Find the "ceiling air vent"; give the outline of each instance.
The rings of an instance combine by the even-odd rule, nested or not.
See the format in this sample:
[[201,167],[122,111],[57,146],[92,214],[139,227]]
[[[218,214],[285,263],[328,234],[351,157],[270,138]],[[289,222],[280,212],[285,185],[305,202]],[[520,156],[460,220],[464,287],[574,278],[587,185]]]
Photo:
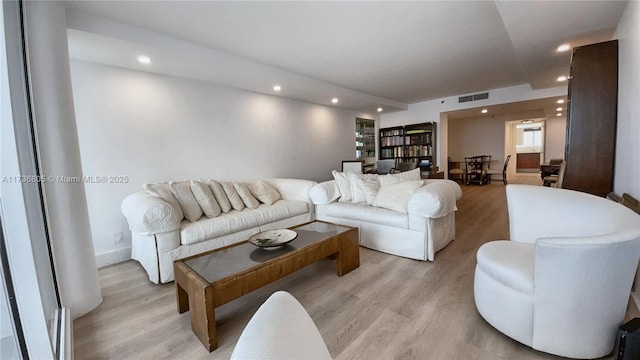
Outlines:
[[488,99],[489,97],[489,93],[487,92],[485,93],[481,93],[459,97],[459,103],[461,103],[473,101]]

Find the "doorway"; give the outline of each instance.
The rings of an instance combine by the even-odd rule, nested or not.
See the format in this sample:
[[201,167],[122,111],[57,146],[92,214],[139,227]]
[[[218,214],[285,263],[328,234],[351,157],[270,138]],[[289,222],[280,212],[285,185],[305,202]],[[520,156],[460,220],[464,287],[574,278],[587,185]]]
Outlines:
[[545,121],[540,119],[530,120],[507,121],[505,124],[505,153],[515,153],[516,161],[509,165],[508,172],[514,174],[538,173],[541,165],[544,161]]

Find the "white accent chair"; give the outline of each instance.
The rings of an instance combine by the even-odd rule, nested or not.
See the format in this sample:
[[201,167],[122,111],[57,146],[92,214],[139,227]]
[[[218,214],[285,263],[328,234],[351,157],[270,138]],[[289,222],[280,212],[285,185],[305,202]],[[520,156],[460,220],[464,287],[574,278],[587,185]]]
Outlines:
[[495,241],[484,244],[478,249],[474,285],[475,302],[479,312],[486,321],[502,333],[536,350],[571,358],[599,358],[612,352],[617,329],[624,319],[633,280],[640,256],[640,216],[616,202],[577,191],[525,185],[508,185],[506,189],[510,224],[510,241]]
[[243,331],[237,343],[231,356],[231,360],[272,359],[332,359],[321,335],[311,318],[302,305],[290,294],[284,291],[278,291],[271,295],[260,307],[251,319]]

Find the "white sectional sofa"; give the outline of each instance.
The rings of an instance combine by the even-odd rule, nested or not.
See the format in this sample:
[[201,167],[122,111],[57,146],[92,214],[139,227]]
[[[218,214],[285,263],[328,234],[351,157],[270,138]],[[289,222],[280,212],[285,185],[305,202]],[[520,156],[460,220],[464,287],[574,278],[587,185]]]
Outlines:
[[[122,201],[121,209],[128,222],[132,235],[132,258],[138,261],[147,272],[151,281],[155,283],[166,283],[174,280],[173,261],[246,240],[252,235],[262,231],[280,228],[285,228],[311,221],[315,218],[313,205],[309,197],[310,189],[317,183],[313,181],[294,179],[268,179],[261,181],[277,191],[279,199],[271,204],[257,202],[255,198],[249,201],[242,199],[245,203],[255,202],[253,209],[245,206],[231,209],[226,212],[217,209],[216,215],[199,216],[197,205],[189,207],[175,201],[178,197],[166,200],[152,191],[139,191],[128,196]],[[229,196],[229,200],[237,200],[243,196]],[[223,205],[216,193],[217,206]],[[202,197],[197,200],[205,209]],[[164,186],[169,190],[169,184],[159,184]],[[245,187],[252,188],[245,183]]]
[[[418,184],[417,190],[413,192],[398,193],[398,199],[404,197],[405,207],[398,211],[374,205],[377,198],[376,181],[386,180],[383,176],[354,174],[334,173],[335,180],[320,183],[311,188],[311,198],[316,207],[316,219],[358,227],[360,236],[360,245],[368,248],[395,255],[425,261],[433,261],[436,252],[442,249],[455,238],[455,221],[456,201],[462,197],[462,191],[458,184],[449,180],[420,180],[419,169],[414,171],[398,174],[404,180]],[[356,195],[358,191],[354,184],[354,178],[357,182],[373,184],[372,192],[364,197]],[[352,194],[346,197],[339,187],[352,187]],[[347,176],[351,181],[344,183]]]

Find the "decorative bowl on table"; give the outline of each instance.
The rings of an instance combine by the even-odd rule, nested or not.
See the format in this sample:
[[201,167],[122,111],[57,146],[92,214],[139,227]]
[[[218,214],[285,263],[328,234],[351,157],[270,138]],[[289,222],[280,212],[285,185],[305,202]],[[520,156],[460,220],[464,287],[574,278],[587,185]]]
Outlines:
[[276,230],[270,230],[258,233],[253,235],[248,239],[249,243],[250,243],[258,247],[263,248],[268,250],[273,249],[277,249],[284,246],[288,243],[295,239],[298,235],[295,231],[287,229],[280,229]]

